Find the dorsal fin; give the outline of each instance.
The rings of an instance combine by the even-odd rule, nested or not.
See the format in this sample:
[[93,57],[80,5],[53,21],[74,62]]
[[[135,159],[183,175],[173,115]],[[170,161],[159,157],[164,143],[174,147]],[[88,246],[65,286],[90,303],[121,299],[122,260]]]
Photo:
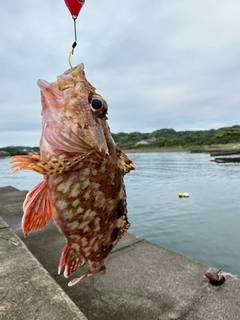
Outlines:
[[132,170],[136,170],[133,165],[135,165],[134,164],[121,149],[117,146],[116,145],[116,150],[118,158],[118,165],[121,171],[122,175],[124,175]]

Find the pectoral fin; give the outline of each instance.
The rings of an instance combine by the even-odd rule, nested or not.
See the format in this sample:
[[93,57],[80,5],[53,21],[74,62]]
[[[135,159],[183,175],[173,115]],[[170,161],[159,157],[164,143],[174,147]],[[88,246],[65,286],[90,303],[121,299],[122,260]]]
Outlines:
[[11,157],[10,162],[10,170],[12,171],[12,175],[19,171],[24,170],[29,170],[44,175],[49,175],[59,173],[66,171],[68,171],[74,167],[81,163],[85,156],[81,156],[69,158],[59,159],[54,158],[49,161],[50,162],[45,162],[41,161],[39,156],[35,155],[31,156],[15,156]]
[[38,231],[42,229],[49,223],[52,216],[52,206],[50,196],[50,194],[47,183],[47,179],[45,179],[32,189],[27,195],[23,205],[24,214],[22,220],[22,228],[24,236],[30,233]]

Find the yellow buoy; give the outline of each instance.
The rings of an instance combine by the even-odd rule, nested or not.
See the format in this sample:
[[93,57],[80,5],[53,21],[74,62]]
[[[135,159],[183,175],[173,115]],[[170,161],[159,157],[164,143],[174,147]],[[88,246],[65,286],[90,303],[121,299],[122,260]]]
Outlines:
[[189,193],[183,192],[184,193],[181,192],[179,193],[178,194],[179,199],[180,198],[185,197],[189,197]]

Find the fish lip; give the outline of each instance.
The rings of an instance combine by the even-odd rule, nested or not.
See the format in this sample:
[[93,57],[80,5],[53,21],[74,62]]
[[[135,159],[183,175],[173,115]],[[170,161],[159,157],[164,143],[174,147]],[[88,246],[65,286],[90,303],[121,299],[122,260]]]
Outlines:
[[71,78],[75,76],[81,72],[84,71],[84,65],[85,64],[81,63],[76,66],[72,68],[65,71],[62,75],[63,76],[70,76]]
[[45,80],[41,79],[40,79],[37,81],[37,85],[41,88],[49,88],[53,85]]

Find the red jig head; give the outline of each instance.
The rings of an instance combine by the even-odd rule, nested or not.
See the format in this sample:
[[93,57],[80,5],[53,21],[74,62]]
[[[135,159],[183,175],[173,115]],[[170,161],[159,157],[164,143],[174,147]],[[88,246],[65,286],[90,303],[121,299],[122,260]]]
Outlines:
[[68,8],[74,20],[75,19],[79,16],[78,15],[82,8],[85,2],[85,0],[64,0],[66,5]]

